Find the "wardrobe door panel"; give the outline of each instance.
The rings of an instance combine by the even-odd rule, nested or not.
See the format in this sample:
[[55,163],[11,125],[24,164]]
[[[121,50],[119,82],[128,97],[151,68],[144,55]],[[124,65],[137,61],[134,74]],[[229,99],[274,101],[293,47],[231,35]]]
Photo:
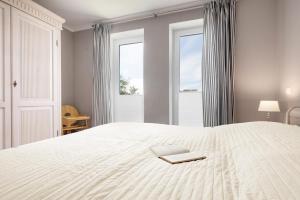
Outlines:
[[1,133],[0,138],[0,149],[3,149],[5,146],[5,141],[4,143],[5,138],[4,133],[5,135],[5,108],[1,107],[0,108],[0,135]]
[[24,13],[12,8],[12,12],[13,58],[13,72],[12,76],[15,84],[13,88],[13,146],[34,142],[56,136],[59,129],[57,124],[58,118],[57,111],[58,105],[57,92],[58,88],[57,83],[58,78],[57,71],[57,63],[54,55],[57,51],[55,35],[55,29],[51,26]]
[[51,124],[53,124],[52,120],[53,116],[53,112],[51,108],[49,107],[40,107],[35,109],[29,108],[30,109],[24,108],[21,111],[21,129],[22,133],[20,138],[20,142],[21,144],[25,144],[29,143],[46,139],[52,136],[53,135],[52,131],[53,131]]
[[10,74],[10,6],[1,2],[0,3],[0,149],[7,148],[11,146],[11,96],[10,89],[11,91]]
[[43,27],[39,27],[32,23],[21,19],[20,24],[20,29],[21,33],[20,37],[21,47],[20,51],[21,55],[21,60],[19,69],[20,79],[20,85],[21,99],[28,101],[33,100],[37,100],[52,101],[53,98],[52,93],[52,78],[53,74],[52,55],[52,31],[44,29]]

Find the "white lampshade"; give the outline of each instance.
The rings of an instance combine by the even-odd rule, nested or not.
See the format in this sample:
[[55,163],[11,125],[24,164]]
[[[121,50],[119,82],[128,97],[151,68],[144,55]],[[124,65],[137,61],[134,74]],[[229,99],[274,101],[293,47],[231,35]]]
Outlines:
[[258,111],[267,112],[280,112],[279,104],[278,101],[260,101],[260,102],[259,106]]

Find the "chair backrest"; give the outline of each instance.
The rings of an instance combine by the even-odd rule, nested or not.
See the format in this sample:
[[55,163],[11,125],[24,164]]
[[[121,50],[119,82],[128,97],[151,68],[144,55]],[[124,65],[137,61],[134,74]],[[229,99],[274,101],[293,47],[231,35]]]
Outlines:
[[289,124],[296,125],[300,126],[300,106],[296,106],[292,107],[289,109],[288,110],[286,113],[286,123]]
[[70,116],[74,117],[79,116],[79,112],[78,111],[75,107],[68,105],[63,105],[62,108],[62,116]]

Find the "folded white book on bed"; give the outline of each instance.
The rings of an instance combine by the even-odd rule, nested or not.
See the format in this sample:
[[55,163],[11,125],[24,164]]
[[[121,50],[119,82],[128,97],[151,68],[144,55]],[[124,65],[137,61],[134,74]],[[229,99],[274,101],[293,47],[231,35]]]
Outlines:
[[194,161],[198,160],[202,160],[206,158],[207,157],[203,155],[203,152],[190,152],[189,150],[176,145],[160,145],[158,146],[154,146],[150,147],[151,151],[159,158],[163,160],[172,164],[176,164],[186,162]]

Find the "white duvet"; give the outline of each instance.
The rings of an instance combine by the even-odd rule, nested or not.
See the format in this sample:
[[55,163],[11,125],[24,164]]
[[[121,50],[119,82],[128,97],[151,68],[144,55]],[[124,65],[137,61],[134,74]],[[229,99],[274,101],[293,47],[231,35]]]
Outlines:
[[[150,124],[122,123],[105,125],[75,134],[52,139],[8,150],[0,151],[0,199],[23,200],[57,199],[61,200],[94,199],[110,199],[167,200],[171,199],[196,200],[221,200],[250,199],[254,200],[277,199],[287,200],[292,199],[300,199],[300,128],[271,122],[256,122],[209,128],[192,128]],[[192,150],[202,151],[206,153],[207,159],[205,160],[173,165],[156,158],[148,148],[157,144],[176,144]]]

